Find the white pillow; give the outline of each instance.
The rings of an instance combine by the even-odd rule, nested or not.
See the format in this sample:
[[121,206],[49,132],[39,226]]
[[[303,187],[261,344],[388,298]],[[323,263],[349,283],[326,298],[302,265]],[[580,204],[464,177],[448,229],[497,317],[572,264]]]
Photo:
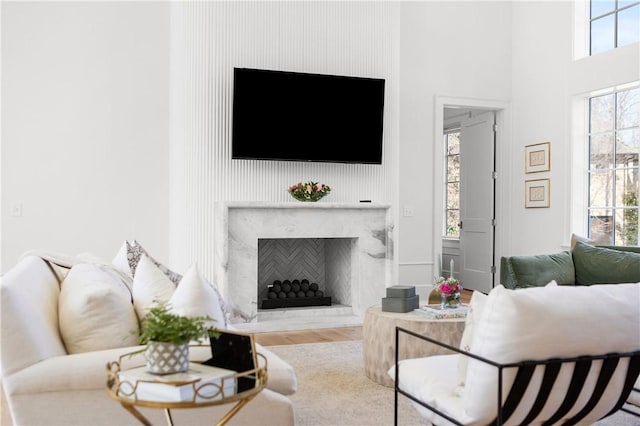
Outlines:
[[[486,302],[472,342],[474,354],[501,363],[602,354],[606,352],[628,352],[640,350],[640,283],[581,286],[549,286],[507,290],[501,284],[490,292]],[[497,369],[474,359],[470,359],[468,364],[463,399],[466,403],[466,413],[480,423],[493,421],[497,404]],[[532,398],[526,398],[511,418],[515,423],[527,410]],[[513,381],[514,370],[504,371],[504,397]],[[542,413],[555,410],[563,398],[550,398]],[[610,381],[611,386],[621,386],[623,369],[618,369]],[[567,383],[570,366],[563,368],[556,383],[559,387],[563,380]],[[599,404],[610,404],[605,395]]]
[[570,246],[572,252],[577,242],[582,242],[586,244],[592,245],[596,244],[596,241],[576,234],[572,233],[571,237]]
[[112,260],[112,265],[124,273],[131,278],[133,278],[133,275],[127,259],[127,250],[128,242],[125,240],[115,256]]
[[94,351],[136,345],[138,336],[134,332],[138,327],[138,322],[131,299],[131,294],[125,282],[116,270],[106,265],[90,264],[79,264],[71,268],[61,285],[60,295],[58,301],[58,310],[60,333],[68,354]]
[[[459,347],[460,349],[468,352],[472,352],[472,342],[475,330],[482,314],[487,295],[479,291],[474,291],[469,304],[469,310],[465,322],[465,326]],[[464,385],[468,362],[469,357],[459,353],[458,362],[458,385]]]
[[[475,291],[472,296],[469,306],[469,311],[466,318],[464,331],[460,343],[460,349],[469,352],[473,352],[472,347],[473,349],[472,343],[476,328],[483,313],[484,307],[487,297],[485,294],[478,291]],[[464,386],[469,357],[464,355],[459,355],[458,366],[458,386]],[[545,286],[557,286],[557,282],[553,280]]]
[[[134,276],[141,258],[145,256],[159,269],[177,286],[182,279],[182,275],[178,274],[154,259],[142,246],[138,241],[134,240],[134,243],[124,242],[116,256],[112,261],[112,264],[132,277]],[[217,287],[213,284],[207,281],[214,291],[223,314],[221,319],[218,323],[218,327],[224,328],[228,328],[227,318],[229,315],[228,308]]]
[[127,242],[127,258],[132,275],[135,276],[139,262],[142,257],[147,256],[156,267],[158,267],[176,286],[182,278],[181,275],[171,270],[156,260],[142,247],[138,241],[134,240],[131,244]]
[[176,286],[146,255],[142,255],[137,265],[132,287],[133,302],[137,316],[141,320],[147,315],[148,309],[158,302],[168,302],[176,290]]
[[218,328],[224,328],[225,320],[224,315],[219,303],[216,293],[211,285],[201,276],[196,263],[194,263],[186,272],[169,301],[169,305],[172,311],[183,316],[209,316],[217,322],[213,325]]

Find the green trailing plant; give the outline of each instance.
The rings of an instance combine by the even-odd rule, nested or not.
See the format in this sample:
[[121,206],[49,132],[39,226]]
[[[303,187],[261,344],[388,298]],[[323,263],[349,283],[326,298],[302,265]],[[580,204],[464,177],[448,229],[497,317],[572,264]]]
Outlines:
[[147,344],[151,341],[164,342],[172,343],[178,345],[184,344],[194,341],[201,342],[203,338],[212,337],[217,338],[220,333],[213,325],[215,321],[211,317],[207,316],[186,317],[172,313],[167,303],[158,303],[150,308],[147,314],[141,322],[139,332],[138,342],[141,344]]

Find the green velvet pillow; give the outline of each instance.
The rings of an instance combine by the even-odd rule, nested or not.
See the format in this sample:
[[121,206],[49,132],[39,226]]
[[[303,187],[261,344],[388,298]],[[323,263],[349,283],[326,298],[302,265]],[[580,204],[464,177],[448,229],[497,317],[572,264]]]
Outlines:
[[575,271],[571,253],[567,251],[558,253],[543,255],[517,256],[505,257],[501,258],[501,283],[507,288],[539,287],[547,285],[550,281],[554,280],[560,285],[575,285]]
[[632,252],[592,246],[578,242],[574,248],[572,254],[574,261],[576,273],[576,283],[581,285],[602,284],[633,283],[640,282],[640,253],[636,253]]

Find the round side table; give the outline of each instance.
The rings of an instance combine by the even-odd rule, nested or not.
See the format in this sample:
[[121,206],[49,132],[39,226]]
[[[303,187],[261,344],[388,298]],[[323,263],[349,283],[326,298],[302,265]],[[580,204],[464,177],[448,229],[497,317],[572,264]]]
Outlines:
[[[459,346],[465,324],[465,319],[429,319],[412,312],[405,313],[383,312],[380,306],[374,306],[367,309],[364,320],[363,329],[363,351],[365,372],[368,378],[384,386],[393,387],[394,382],[387,372],[395,364],[395,327],[399,326],[453,346]],[[399,355],[400,359],[413,358],[451,353],[452,352],[436,345],[416,339],[403,344],[401,339]],[[410,338],[406,336],[400,339]]]

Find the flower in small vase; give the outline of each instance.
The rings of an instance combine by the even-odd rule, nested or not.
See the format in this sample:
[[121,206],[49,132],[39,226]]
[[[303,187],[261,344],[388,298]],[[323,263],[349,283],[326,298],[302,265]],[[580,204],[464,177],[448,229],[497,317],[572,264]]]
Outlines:
[[462,288],[458,280],[452,277],[446,279],[443,277],[438,277],[435,282],[435,286],[437,290],[441,295],[441,308],[452,307],[457,307],[460,302],[460,293]]
[[331,188],[327,185],[312,181],[304,183],[300,182],[293,185],[289,187],[288,191],[296,200],[303,201],[317,201],[323,197],[331,191]]

